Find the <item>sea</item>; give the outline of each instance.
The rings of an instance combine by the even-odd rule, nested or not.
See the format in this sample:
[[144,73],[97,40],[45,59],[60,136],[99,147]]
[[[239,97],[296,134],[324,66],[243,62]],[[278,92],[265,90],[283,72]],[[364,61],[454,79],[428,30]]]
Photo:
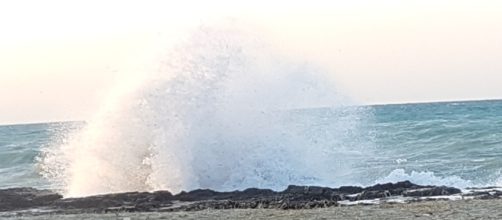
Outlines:
[[239,190],[252,187],[282,190],[289,185],[314,185],[334,187],[345,185],[369,185],[406,180],[419,184],[447,185],[462,188],[502,185],[502,101],[474,101],[381,105],[361,105],[334,77],[335,70],[323,67],[300,54],[284,54],[263,37],[238,25],[201,26],[176,46],[163,49],[158,61],[147,62],[144,69],[138,68],[126,69],[124,74],[117,74],[116,83],[102,94],[101,104],[85,122],[65,122],[0,126],[0,188],[19,187],[47,188],[57,191],[68,197],[135,191],[169,190],[173,193],[203,188],[221,191]]
[[[324,174],[314,174],[310,176],[302,174],[308,181],[304,182],[300,179],[290,178],[277,186],[281,188],[291,180],[291,184],[304,183],[322,185],[341,185],[345,184],[360,185],[408,180],[420,184],[445,185],[460,187],[502,186],[502,101],[490,100],[488,101],[470,101],[362,106],[346,107],[342,110],[326,108],[298,109],[288,113],[292,117],[311,122],[304,135],[314,137],[320,133],[339,132],[355,133],[353,130],[341,130],[333,126],[342,126],[329,121],[339,121],[347,111],[364,112],[364,118],[359,118],[357,129],[356,135],[344,140],[348,147],[341,141],[323,141],[324,149],[335,149],[334,154],[326,154],[332,157],[310,166],[326,167],[334,167],[333,176],[338,177],[326,182],[321,180]],[[61,187],[54,184],[44,167],[45,150],[55,145],[61,145],[62,138],[68,133],[76,133],[86,129],[87,122],[58,122],[52,123],[5,125],[0,126],[0,188],[27,187],[50,189]],[[319,145],[301,146],[308,151],[299,151],[300,157],[288,156],[277,158],[277,160],[286,160],[290,158],[296,163],[302,159],[315,160],[304,152],[319,150]],[[258,175],[259,169],[254,169],[275,158],[264,156],[245,166],[253,171],[245,175]],[[238,163],[229,164],[239,166],[239,156],[235,151],[229,151],[229,156],[217,159],[234,160]],[[264,138],[272,143],[265,147],[273,149],[275,144],[280,145],[281,140],[274,140],[281,135]],[[233,184],[223,189],[240,188],[252,186],[233,180]],[[279,173],[286,171],[271,164],[267,171],[275,170]],[[209,169],[204,175],[218,175],[215,170]],[[301,171],[302,167],[294,167],[287,172]],[[216,147],[202,153],[208,154],[219,149]],[[109,161],[114,157],[121,157],[117,155],[106,155]],[[273,151],[261,151],[257,153],[269,154]],[[335,172],[340,168],[345,170],[342,174]],[[221,148],[221,154],[226,156],[225,148]],[[265,176],[262,181],[277,181],[277,179],[267,180]],[[290,166],[287,160],[281,165]],[[295,154],[295,152],[281,152],[285,154]],[[225,140],[219,139],[221,146]],[[82,153],[81,157],[91,157]],[[191,172],[201,172],[193,168]],[[347,166],[338,164],[348,162]],[[362,146],[353,146],[363,142]],[[357,152],[345,153],[352,150]]]

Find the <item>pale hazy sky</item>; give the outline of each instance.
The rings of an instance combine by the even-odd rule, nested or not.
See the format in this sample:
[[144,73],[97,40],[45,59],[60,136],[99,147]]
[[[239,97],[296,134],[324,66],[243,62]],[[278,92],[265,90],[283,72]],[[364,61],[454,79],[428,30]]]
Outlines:
[[150,1],[21,1],[1,1],[0,6],[0,124],[51,121],[88,119],[96,110],[103,97],[121,74],[141,67],[166,36],[172,37],[185,28],[228,17],[239,19],[260,27],[274,44],[291,54],[297,54],[328,69],[341,88],[357,101],[366,104],[502,98],[502,1],[478,0],[451,0],[319,1],[249,1],[242,3],[235,1]]

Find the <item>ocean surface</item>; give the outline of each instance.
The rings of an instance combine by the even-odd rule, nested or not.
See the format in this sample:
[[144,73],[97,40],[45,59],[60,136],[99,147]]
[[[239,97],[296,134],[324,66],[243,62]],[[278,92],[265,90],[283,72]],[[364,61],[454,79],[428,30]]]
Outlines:
[[[325,108],[295,110],[289,117],[302,118],[297,121],[309,121],[309,129],[305,131],[306,136],[316,137],[323,134],[325,149],[334,149],[337,154],[326,154],[334,157],[331,161],[349,162],[349,166],[328,162],[315,164],[321,169],[324,165],[345,170],[337,175],[340,181],[335,178],[328,183],[321,181],[315,176],[311,177],[307,183],[316,184],[345,185],[343,184],[366,185],[382,182],[409,180],[419,184],[435,184],[461,187],[502,185],[502,101],[470,101],[468,102],[454,102],[346,107],[342,110]],[[82,122],[64,122],[58,123],[11,125],[0,126],[0,188],[18,187],[57,188],[51,180],[41,176],[44,154],[42,150],[64,141],[65,134],[77,132],[87,126]],[[330,123],[334,121],[340,121],[344,114],[351,111],[364,112],[364,117],[359,119],[358,125],[348,130],[337,128],[347,123]],[[352,132],[357,129],[354,135],[345,136],[334,135],[326,136],[325,133]],[[330,142],[325,139],[345,137],[342,142],[334,140]],[[318,146],[303,146],[305,148],[316,152]],[[241,188],[248,185],[239,186],[234,184],[233,188]],[[281,142],[270,138],[264,140]],[[267,156],[263,160],[274,160]],[[352,149],[356,152],[344,153]],[[355,146],[359,143],[364,143],[363,146]],[[313,160],[310,156],[305,160]],[[268,148],[274,148],[272,143]],[[294,185],[295,179],[290,179]],[[294,168],[289,172],[295,172]],[[218,148],[208,148],[213,150]]]

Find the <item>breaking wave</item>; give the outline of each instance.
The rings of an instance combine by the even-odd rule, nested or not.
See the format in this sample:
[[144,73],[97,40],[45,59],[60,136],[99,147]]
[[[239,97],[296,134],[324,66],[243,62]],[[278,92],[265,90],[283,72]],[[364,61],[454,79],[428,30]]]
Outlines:
[[397,169],[392,171],[389,175],[383,178],[378,179],[375,183],[383,183],[404,181],[407,180],[419,185],[424,185],[451,186],[460,188],[464,189],[468,187],[472,187],[477,186],[471,182],[473,181],[465,180],[460,177],[456,176],[451,176],[443,177],[437,176],[434,172],[428,171],[412,171],[408,173],[403,169]]
[[[353,163],[364,163],[365,155],[371,154],[371,142],[365,140],[360,132],[361,126],[368,115],[366,110],[348,106],[353,104],[339,91],[328,74],[316,66],[286,59],[257,37],[240,29],[225,27],[202,27],[191,35],[186,41],[171,49],[159,64],[159,70],[151,73],[138,73],[133,80],[124,80],[106,101],[102,109],[83,128],[65,135],[57,141],[43,149],[40,160],[41,173],[67,196],[79,196],[128,191],[168,190],[176,192],[198,188],[209,188],[217,190],[230,190],[254,187],[281,189],[290,184],[312,184],[335,185],[355,183],[358,177],[352,171]],[[320,112],[314,116],[304,113],[305,108]]]

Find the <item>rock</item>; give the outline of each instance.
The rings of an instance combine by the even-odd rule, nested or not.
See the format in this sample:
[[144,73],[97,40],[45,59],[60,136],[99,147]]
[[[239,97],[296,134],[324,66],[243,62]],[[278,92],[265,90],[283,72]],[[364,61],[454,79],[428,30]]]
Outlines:
[[343,194],[354,194],[362,192],[364,189],[362,187],[350,186],[343,186],[339,188],[338,191]]
[[185,201],[191,201],[212,200],[247,200],[255,198],[265,198],[274,197],[278,196],[278,193],[272,190],[268,189],[262,189],[250,188],[243,191],[223,192],[218,192],[208,189],[196,190],[188,192],[182,192],[174,196],[174,200]]
[[389,197],[393,195],[387,190],[382,191],[378,191],[374,190],[376,191],[365,191],[361,192],[358,196],[355,197],[355,199],[351,199],[354,201],[359,200],[369,200],[373,199]]
[[401,195],[405,190],[410,189],[415,189],[427,187],[428,186],[422,186],[414,184],[408,181],[404,181],[402,182],[392,183],[380,184],[376,184],[376,185],[365,188],[364,191],[387,191],[392,195]]
[[401,182],[394,183],[378,184],[365,188],[365,190],[381,190],[379,191],[386,190],[391,190],[405,188],[403,189],[410,188],[417,188],[424,187],[419,185],[414,184],[409,181],[403,181]]
[[39,190],[32,188],[13,188],[11,189],[6,189],[0,190],[0,211],[15,210],[29,208],[33,207],[48,206],[54,202],[62,198],[62,196],[58,194],[48,190]]
[[438,186],[423,186],[414,184],[408,181],[402,181],[404,182],[393,183],[379,184],[369,187],[365,188],[356,196],[348,198],[352,201],[361,200],[367,200],[372,199],[383,198],[393,196],[421,197],[432,196],[452,195],[461,193],[461,190],[452,187]]
[[271,209],[282,209],[286,210],[291,209],[301,209],[324,208],[329,207],[337,205],[337,203],[332,201],[323,200],[319,201],[300,201],[278,200],[268,200],[264,200],[244,201],[220,200],[214,200],[204,201],[193,203],[188,203],[184,205],[179,206],[165,209],[162,211],[196,211],[208,209]]
[[[128,210],[141,211],[147,211],[164,206],[172,205],[173,195],[167,191],[152,192],[154,193],[142,192],[136,192],[112,194],[101,195],[79,198],[73,198],[61,199],[53,203],[53,206],[63,209],[87,209],[95,211],[105,211],[114,208],[121,208],[129,207]],[[135,209],[131,208],[132,205]]]
[[502,197],[502,191],[500,191],[500,188],[471,188],[470,191],[462,195],[462,196],[470,198],[481,199],[498,199]]
[[177,200],[184,201],[195,201],[206,200],[223,199],[227,197],[223,194],[212,190],[206,189],[198,189],[200,190],[196,190],[188,192],[183,191],[175,196],[176,201]]
[[310,186],[295,186],[291,185],[285,190],[279,193],[282,198],[286,198],[293,201],[303,200],[310,201],[324,200],[337,201],[341,199],[340,195],[339,190],[326,187]]
[[[420,186],[407,181],[395,183],[379,184],[365,188],[354,186],[346,186],[338,188],[334,188],[315,186],[302,186],[290,185],[283,191],[278,192],[268,189],[250,188],[242,191],[220,192],[208,189],[200,189],[173,195],[169,191],[147,192],[134,192],[100,195],[78,198],[68,198],[62,199],[61,195],[47,190],[38,190],[31,188],[20,188],[0,190],[0,211],[8,211],[28,209],[49,209],[59,213],[134,212],[171,211],[194,211],[208,209],[254,209],[258,208],[269,209],[308,209],[335,206],[342,200],[352,201],[374,199],[396,196],[421,197],[443,195],[450,195],[460,193],[456,188],[441,186]],[[480,198],[499,198],[502,193],[494,192],[477,195]]]
[[429,187],[425,188],[413,189],[403,191],[402,196],[416,197],[437,196],[458,194],[461,193],[461,190],[455,188],[443,186],[439,186],[441,187]]

